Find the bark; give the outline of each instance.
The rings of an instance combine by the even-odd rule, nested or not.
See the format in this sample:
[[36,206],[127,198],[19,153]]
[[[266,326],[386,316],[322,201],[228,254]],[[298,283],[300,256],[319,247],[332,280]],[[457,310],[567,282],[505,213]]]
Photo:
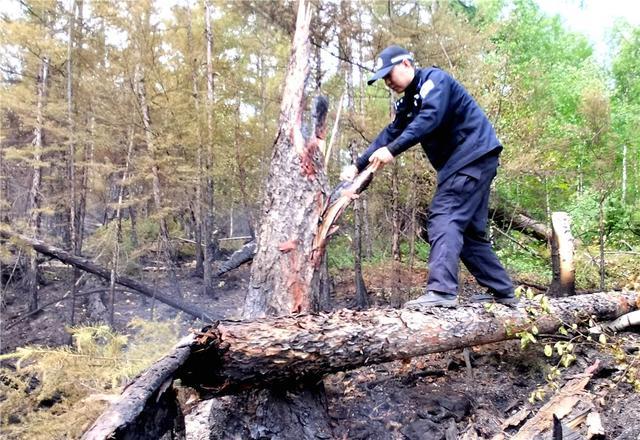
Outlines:
[[[251,280],[243,312],[245,318],[285,315],[316,310],[320,307],[324,293],[328,292],[328,275],[324,247],[314,247],[314,237],[324,203],[323,199],[328,189],[320,152],[324,145],[328,104],[326,99],[315,99],[313,117],[314,125],[310,131],[308,139],[304,139],[301,128],[305,81],[308,77],[310,52],[309,33],[312,9],[302,0],[298,4],[298,14],[290,62],[285,77],[279,124],[265,190],[260,230],[257,239],[257,252],[251,273]],[[229,403],[229,416],[222,422],[228,427],[224,437],[296,439],[331,436],[323,384],[315,382],[309,384],[262,389],[244,393]]]
[[[38,252],[58,260],[64,263],[72,265],[80,269],[98,276],[106,280],[110,280],[110,270],[98,265],[86,258],[81,256],[75,256],[61,249],[46,244],[39,240],[30,238],[26,236],[0,229],[0,237],[17,240],[30,246]],[[172,297],[167,294],[160,291],[131,278],[116,274],[115,281],[118,284],[129,288],[143,295],[157,300],[178,310],[180,310],[196,318],[204,320],[214,321],[201,307],[192,306]]]
[[600,196],[599,201],[599,253],[600,259],[599,263],[600,281],[600,289],[603,290],[605,285],[606,275],[606,268],[605,251],[604,253],[606,239],[605,234],[605,218],[604,205],[606,198],[606,193],[602,192]]
[[514,229],[524,233],[540,241],[549,241],[552,235],[551,231],[545,224],[534,219],[525,214],[516,211],[498,203],[492,203],[490,210],[490,217],[501,229],[506,230]]
[[[78,214],[77,201],[76,164],[75,162],[76,150],[75,128],[73,76],[73,70],[75,27],[77,2],[73,1],[68,15],[67,68],[67,112],[68,134],[68,170],[67,177],[70,188],[69,223],[69,233],[71,244],[74,254],[77,254],[78,233],[77,214]],[[71,292],[72,298],[71,311],[69,321],[69,326],[74,326],[75,322],[75,306],[76,282],[79,276],[79,272],[74,267],[71,283]]]
[[123,198],[129,172],[129,168],[131,161],[134,142],[134,129],[132,124],[128,131],[128,145],[125,163],[125,167],[122,173],[115,216],[116,222],[116,236],[114,242],[114,246],[111,264],[109,295],[109,325],[114,328],[115,296],[115,286],[118,270],[120,247],[122,240],[122,208]]
[[298,29],[294,38],[292,57],[286,78],[280,115],[279,130],[275,143],[264,200],[262,222],[257,241],[258,250],[252,267],[251,282],[244,311],[244,318],[312,311],[316,306],[319,287],[327,278],[326,272],[320,269],[324,258],[324,249],[313,250],[313,240],[322,208],[323,194],[327,193],[327,184],[317,142],[325,137],[324,133],[315,132],[307,144],[303,138],[300,126],[305,79],[308,75],[310,50],[308,40],[310,14],[302,0],[299,4]]
[[[518,308],[499,306],[488,312],[481,304],[453,309],[432,309],[425,312],[402,309],[372,309],[361,311],[342,310],[329,314],[288,316],[250,321],[223,321],[216,325],[207,327],[195,336],[186,337],[172,352],[141,375],[106,412],[102,414],[87,433],[84,439],[128,438],[129,432],[154,415],[153,401],[161,394],[161,385],[170,383],[171,379],[179,378],[183,384],[196,386],[204,393],[222,395],[253,387],[281,385],[292,382],[319,381],[323,375],[363,366],[517,338],[516,332],[531,328],[532,323],[527,308],[536,307],[534,302],[525,302]],[[551,315],[541,315],[535,322],[540,333],[554,333],[559,326],[586,321],[593,315],[599,320],[611,320],[640,307],[640,292],[601,293],[550,300]],[[286,429],[281,426],[282,438],[287,438]],[[155,438],[142,434],[139,438]]]
[[567,213],[561,212],[554,212],[552,215],[552,226],[553,234],[551,243],[552,255],[552,268],[553,278],[549,291],[555,296],[569,296],[575,294],[575,276],[574,253],[574,246],[573,239],[570,228],[570,219]]

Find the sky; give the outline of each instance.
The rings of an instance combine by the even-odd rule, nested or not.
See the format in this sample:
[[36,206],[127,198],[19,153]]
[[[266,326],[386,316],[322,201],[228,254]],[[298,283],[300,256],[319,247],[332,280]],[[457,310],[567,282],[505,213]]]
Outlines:
[[[569,30],[584,34],[593,43],[596,59],[600,62],[607,62],[609,58],[607,42],[608,33],[617,19],[623,18],[635,26],[640,26],[640,0],[535,0],[543,11],[550,15],[559,15],[566,26]],[[7,13],[12,17],[20,8],[18,0],[0,0],[0,14]],[[183,2],[188,0],[174,0],[170,2],[159,1],[160,6],[167,3]]]
[[624,19],[633,25],[640,26],[640,1],[636,0],[536,0],[542,11],[549,15],[558,15],[569,30],[586,35],[593,45],[595,58],[600,62],[607,62],[610,57],[607,43],[608,39],[608,34],[617,19]]

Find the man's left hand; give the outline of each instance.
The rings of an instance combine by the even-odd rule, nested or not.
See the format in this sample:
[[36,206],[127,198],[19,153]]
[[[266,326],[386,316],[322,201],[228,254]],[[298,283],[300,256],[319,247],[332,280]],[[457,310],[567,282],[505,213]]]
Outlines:
[[391,153],[387,147],[382,147],[377,150],[370,156],[369,161],[373,166],[374,170],[381,169],[385,165],[394,161],[394,157]]

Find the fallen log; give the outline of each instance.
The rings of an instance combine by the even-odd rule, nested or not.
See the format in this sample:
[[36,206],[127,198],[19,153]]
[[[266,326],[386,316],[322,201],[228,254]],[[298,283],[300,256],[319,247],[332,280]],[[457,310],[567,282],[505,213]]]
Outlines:
[[[73,255],[59,248],[46,244],[42,241],[9,231],[5,229],[0,229],[0,237],[17,240],[28,245],[41,254],[46,255],[103,278],[109,281],[111,274],[110,270],[96,264],[85,257]],[[204,320],[213,321],[202,309],[195,306],[190,305],[171,297],[167,294],[144,284],[134,279],[120,275],[116,275],[115,283],[129,288],[141,294],[157,300],[178,310],[180,310],[196,318]]]
[[240,249],[239,249],[234,252],[225,262],[221,264],[215,273],[215,277],[219,277],[228,272],[253,259],[256,253],[257,246],[255,239],[243,245]]
[[550,241],[552,233],[548,226],[520,212],[512,211],[496,202],[491,204],[490,209],[490,218],[500,227],[505,230],[514,229],[524,233],[540,241]]
[[[423,312],[403,309],[370,309],[366,311],[342,310],[329,314],[287,316],[251,321],[222,321],[205,329],[168,356],[180,361],[170,362],[173,372],[156,366],[161,363],[168,365],[165,358],[138,380],[136,386],[104,413],[87,433],[84,439],[124,438],[129,426],[137,426],[154,414],[146,403],[159,398],[157,383],[165,383],[172,377],[181,380],[182,384],[192,386],[208,397],[233,393],[251,387],[270,386],[304,380],[317,380],[327,374],[384,362],[517,338],[516,333],[533,325],[525,308],[535,304],[524,301],[518,309],[497,305],[489,311],[481,305],[471,305],[454,309],[431,309]],[[535,322],[540,333],[554,333],[560,325],[568,325],[594,316],[602,320],[610,320],[640,307],[640,292],[613,293],[605,292],[550,300],[552,314],[540,316]]]

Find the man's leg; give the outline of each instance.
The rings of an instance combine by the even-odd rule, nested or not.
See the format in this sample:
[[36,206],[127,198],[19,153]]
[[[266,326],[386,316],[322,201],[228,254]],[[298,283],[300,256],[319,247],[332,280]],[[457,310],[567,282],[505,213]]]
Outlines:
[[503,297],[513,296],[513,285],[510,277],[493,250],[490,242],[486,237],[486,229],[488,221],[489,193],[491,181],[489,180],[487,188],[478,188],[484,195],[482,200],[463,234],[463,244],[460,256],[462,261],[481,286],[488,288],[490,292]]
[[463,234],[483,200],[483,192],[487,190],[494,175],[498,157],[492,156],[481,159],[467,166],[440,184],[437,189],[431,204],[428,225],[429,240],[431,248],[429,260],[429,275],[426,294],[419,298],[406,304],[408,307],[424,305],[455,305],[458,287],[458,269],[463,242]]

